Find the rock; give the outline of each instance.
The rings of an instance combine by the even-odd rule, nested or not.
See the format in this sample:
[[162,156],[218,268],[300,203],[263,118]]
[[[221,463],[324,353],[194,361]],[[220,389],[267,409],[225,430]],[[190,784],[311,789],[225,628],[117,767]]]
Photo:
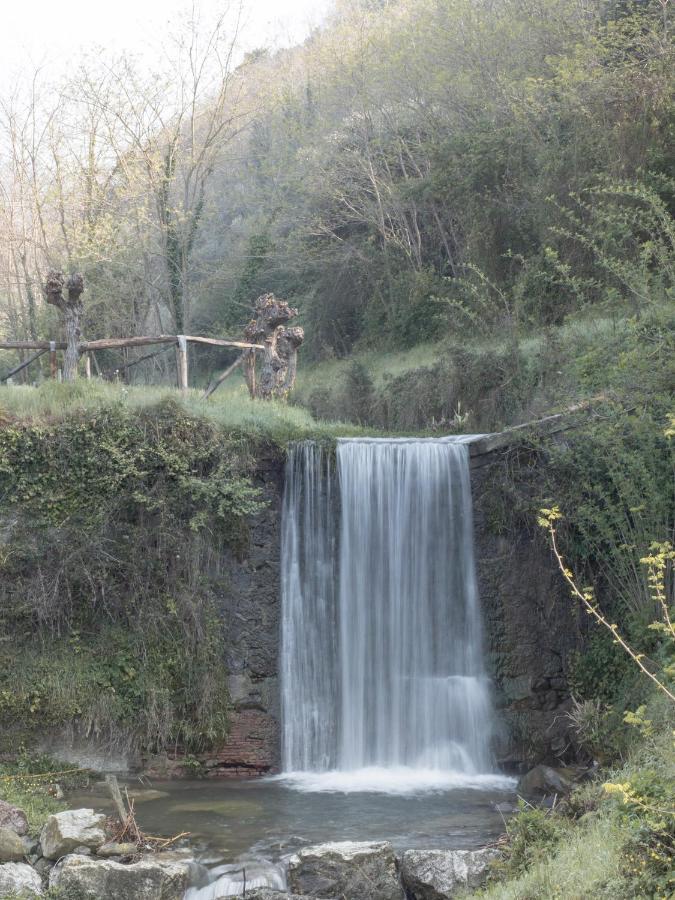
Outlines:
[[23,839],[14,831],[8,828],[0,827],[0,863],[15,862],[19,862],[23,860],[26,854],[26,850]]
[[22,838],[22,842],[24,849],[24,854],[27,856],[39,856],[41,855],[39,842],[37,838],[25,834]]
[[147,802],[165,798],[169,796],[168,792],[152,789],[145,789],[133,790],[129,789],[128,792],[131,799],[135,802]]
[[89,894],[102,900],[181,900],[187,888],[189,877],[189,864],[185,862],[164,862],[154,858],[127,865],[111,860],[69,854],[55,866],[50,873],[49,886],[58,888],[68,897],[68,892]]
[[49,874],[55,864],[54,862],[43,857],[41,857],[33,863],[34,870],[47,882]]
[[454,895],[458,888],[477,887],[484,880],[489,863],[499,855],[498,851],[489,849],[471,850],[410,850],[405,852],[401,858],[401,878],[409,896],[414,900],[446,900]]
[[124,843],[108,842],[97,849],[97,856],[105,858],[117,856],[130,856],[136,854],[138,850],[137,845],[133,843]]
[[[259,888],[249,891],[247,888],[246,895],[246,900],[305,900],[304,896],[297,894],[293,894],[268,888]],[[327,900],[327,898],[312,898],[312,900]]]
[[348,841],[321,844],[304,848],[289,859],[289,887],[291,891],[304,896],[335,898],[342,900],[402,900],[404,895],[398,878],[395,858],[391,845],[387,842],[353,842]]
[[517,787],[517,792],[523,796],[540,798],[544,796],[553,794],[564,795],[570,793],[576,783],[578,773],[575,769],[555,768],[544,765],[538,765],[521,778]]
[[49,816],[42,830],[40,839],[43,856],[55,860],[82,846],[91,849],[97,849],[107,840],[104,828],[105,816],[94,812],[92,809],[79,809],[57,813]]
[[28,831],[28,824],[25,812],[21,809],[3,800],[0,800],[0,827],[8,828],[20,835],[25,835]]
[[23,898],[39,897],[43,896],[42,882],[39,874],[26,863],[8,863],[0,866],[0,897],[17,895]]

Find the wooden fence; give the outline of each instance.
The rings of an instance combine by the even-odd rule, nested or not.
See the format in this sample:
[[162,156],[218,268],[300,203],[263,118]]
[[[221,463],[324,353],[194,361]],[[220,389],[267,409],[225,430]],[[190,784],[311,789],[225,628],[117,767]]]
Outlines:
[[[85,358],[85,377],[91,378],[90,354],[98,350],[116,349],[164,344],[175,344],[178,388],[187,391],[189,383],[188,358],[187,348],[189,343],[223,347],[232,347],[244,350],[264,350],[264,345],[226,339],[185,335],[158,335],[121,338],[109,338],[81,342],[78,346],[79,354]],[[0,341],[0,350],[34,350],[38,352],[1,377],[0,381],[5,381],[33,363],[45,353],[50,352],[50,373],[52,378],[56,378],[58,373],[57,352],[66,350],[66,343],[58,341]],[[134,362],[139,362],[156,354],[150,354]],[[121,368],[129,368],[129,364]]]

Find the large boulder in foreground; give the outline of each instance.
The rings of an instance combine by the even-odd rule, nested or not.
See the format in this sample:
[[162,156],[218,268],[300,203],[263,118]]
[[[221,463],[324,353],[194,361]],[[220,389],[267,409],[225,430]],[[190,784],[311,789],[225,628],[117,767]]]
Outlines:
[[162,862],[161,858],[142,860],[134,864],[126,865],[110,860],[99,859],[75,854],[66,857],[58,863],[50,873],[49,886],[58,888],[66,897],[70,893],[109,900],[182,900],[188,885],[190,867],[187,861],[172,861]]
[[10,829],[19,835],[25,835],[28,831],[28,822],[25,812],[21,809],[3,800],[0,800],[0,827]]
[[397,873],[396,860],[391,845],[387,842],[347,842],[327,843],[304,848],[289,859],[289,889],[298,895],[346,900],[401,900],[404,896]]
[[104,814],[99,814],[90,809],[78,809],[61,812],[49,816],[41,832],[40,840],[43,856],[49,859],[56,860],[80,847],[84,847],[95,850],[106,842],[106,834],[104,828],[106,818]]
[[0,866],[0,897],[10,897],[15,895],[22,898],[42,897],[44,893],[40,876],[31,866],[25,863],[8,863]]
[[412,900],[448,900],[461,888],[479,886],[485,878],[489,863],[499,855],[497,851],[489,849],[471,850],[440,850],[411,850],[404,852],[400,860],[401,876],[404,885]]

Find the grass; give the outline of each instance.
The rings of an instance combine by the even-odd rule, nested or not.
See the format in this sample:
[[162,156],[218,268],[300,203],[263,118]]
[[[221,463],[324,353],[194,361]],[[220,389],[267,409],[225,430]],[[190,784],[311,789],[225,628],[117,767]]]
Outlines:
[[599,820],[573,830],[569,838],[546,860],[535,864],[523,875],[515,879],[494,885],[478,895],[485,900],[525,900],[531,898],[539,898],[549,900],[585,900],[589,898],[616,897],[615,889],[625,836],[623,832],[611,818],[604,817]]
[[[45,756],[28,756],[21,753],[14,762],[0,764],[0,799],[20,808],[26,813],[30,835],[38,835],[48,815],[67,809],[66,803],[54,798],[50,792],[50,785],[56,782],[63,785],[64,779],[55,773],[74,768],[60,764]],[[76,773],[68,776],[68,783],[79,783],[86,773]]]
[[[643,731],[625,723],[619,726],[630,733],[631,749],[623,765],[597,773],[595,781],[582,786],[557,808],[547,814],[548,829],[531,829],[527,833],[519,823],[542,813],[526,809],[508,822],[507,829],[511,838],[511,850],[501,864],[502,873],[514,872],[514,851],[532,861],[524,871],[516,865],[516,874],[494,882],[476,892],[467,891],[459,895],[465,900],[583,900],[590,897],[600,900],[641,897],[664,900],[674,896],[675,869],[672,865],[672,850],[675,837],[675,746],[673,742],[675,713],[666,700],[654,692],[648,702]],[[638,800],[628,801],[601,786],[605,782],[630,786]],[[529,836],[524,847],[522,837],[526,832]]]
[[338,422],[318,422],[304,408],[276,401],[255,401],[250,399],[243,385],[203,401],[200,391],[191,390],[183,395],[175,389],[166,387],[137,387],[114,384],[95,379],[91,381],[80,380],[71,385],[47,381],[36,388],[28,386],[0,386],[0,420],[10,418],[40,423],[56,422],[68,415],[83,413],[93,413],[117,403],[132,411],[152,406],[167,398],[178,401],[190,414],[203,417],[216,423],[225,430],[241,430],[254,437],[267,438],[281,444],[308,437],[332,437],[356,435],[365,431],[357,427]]

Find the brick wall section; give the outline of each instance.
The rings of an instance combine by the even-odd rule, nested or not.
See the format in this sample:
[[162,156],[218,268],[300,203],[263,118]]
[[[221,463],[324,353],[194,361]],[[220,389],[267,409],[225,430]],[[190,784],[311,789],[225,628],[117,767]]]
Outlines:
[[257,710],[242,710],[233,714],[229,736],[224,745],[206,755],[203,759],[209,775],[213,777],[237,777],[269,774],[277,771],[279,730],[277,720],[268,713]]

